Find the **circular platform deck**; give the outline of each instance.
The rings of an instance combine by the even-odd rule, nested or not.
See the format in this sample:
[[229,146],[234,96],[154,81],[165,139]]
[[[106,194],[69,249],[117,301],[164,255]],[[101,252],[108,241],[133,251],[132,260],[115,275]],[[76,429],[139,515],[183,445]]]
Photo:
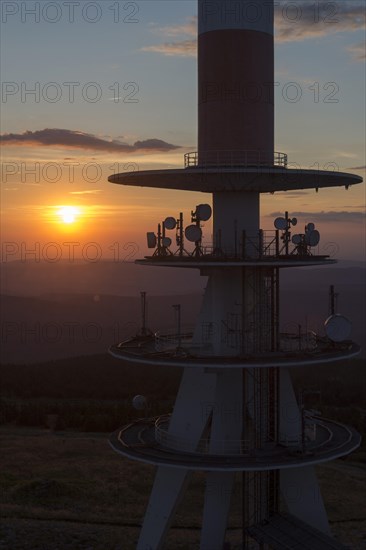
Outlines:
[[163,170],[151,170],[130,172],[115,174],[108,178],[109,182],[123,185],[206,192],[233,191],[249,191],[263,193],[301,189],[305,189],[355,185],[363,181],[360,176],[353,174],[340,172],[316,170],[294,169],[272,166],[248,167],[244,166],[232,167],[197,167],[190,168]]
[[254,260],[231,259],[218,259],[211,256],[201,256],[197,257],[189,256],[181,257],[173,255],[162,257],[163,256],[148,257],[135,261],[136,264],[141,265],[168,267],[191,268],[207,269],[218,268],[266,268],[305,267],[325,265],[331,265],[338,262],[325,256],[309,256],[303,257],[299,256],[287,257],[268,257],[261,259]]
[[[153,464],[192,470],[213,471],[261,471],[309,466],[335,459],[350,453],[360,445],[361,436],[353,429],[333,421],[314,417],[310,419],[316,424],[317,430],[316,441],[307,442],[304,452],[299,446],[287,446],[279,444],[266,449],[255,449],[244,451],[240,454],[224,454],[225,448],[221,454],[210,454],[172,449],[162,445],[156,437],[155,419],[138,420],[116,431],[110,438],[110,444],[115,451],[131,459]],[[226,445],[231,444],[227,440]]]
[[195,355],[187,350],[172,349],[164,351],[155,351],[155,339],[153,338],[143,340],[133,338],[126,342],[109,347],[109,354],[128,363],[133,363],[141,365],[183,367],[190,367],[212,369],[255,368],[283,367],[290,368],[328,363],[352,358],[360,353],[360,347],[356,344],[351,342],[334,348],[328,347],[308,351],[276,352],[254,356],[227,356]]

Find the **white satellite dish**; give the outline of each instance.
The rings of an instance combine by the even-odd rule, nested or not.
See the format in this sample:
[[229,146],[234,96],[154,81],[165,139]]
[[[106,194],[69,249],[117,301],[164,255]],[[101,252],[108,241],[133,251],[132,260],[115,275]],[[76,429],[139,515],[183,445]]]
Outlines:
[[309,223],[308,225],[307,223],[306,230],[307,232],[311,232],[314,231],[315,227],[315,224],[313,223]]
[[201,228],[196,225],[191,225],[186,227],[185,232],[185,236],[189,242],[196,242],[201,240],[202,238],[202,232]]
[[300,244],[302,239],[301,240],[301,236],[300,234],[297,234],[293,235],[292,239],[292,243],[296,245]]
[[141,410],[145,409],[147,405],[146,398],[142,395],[135,395],[137,396],[133,397],[132,402],[133,408],[137,410]]
[[297,218],[292,218],[291,223],[293,226],[296,226],[298,222]]
[[318,231],[317,230],[313,230],[311,231],[306,233],[305,237],[305,241],[309,246],[314,247],[318,245],[320,241],[320,235]]
[[155,233],[153,232],[148,232],[147,235],[147,240],[148,248],[156,248],[157,243],[157,239]]
[[172,242],[172,241],[169,237],[165,237],[162,239],[162,243],[164,247],[168,247],[171,246]]
[[339,314],[335,314],[327,318],[324,325],[326,334],[331,341],[336,342],[341,342],[348,339],[351,333],[352,325],[349,319]]
[[196,208],[196,216],[199,221],[207,221],[211,218],[212,212],[211,206],[208,204],[199,204]]
[[275,219],[274,224],[275,228],[279,230],[286,230],[287,228],[287,221],[285,218],[281,218],[279,217]]
[[177,222],[176,224],[176,219],[173,217],[167,217],[164,222],[164,225],[166,229],[171,230],[175,229]]

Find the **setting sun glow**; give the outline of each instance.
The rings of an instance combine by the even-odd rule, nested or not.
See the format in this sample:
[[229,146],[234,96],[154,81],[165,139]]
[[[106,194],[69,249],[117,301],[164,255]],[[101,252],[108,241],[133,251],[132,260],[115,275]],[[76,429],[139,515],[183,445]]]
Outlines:
[[77,208],[70,206],[62,206],[57,212],[57,214],[63,223],[67,224],[71,224],[75,222],[80,214],[80,212]]

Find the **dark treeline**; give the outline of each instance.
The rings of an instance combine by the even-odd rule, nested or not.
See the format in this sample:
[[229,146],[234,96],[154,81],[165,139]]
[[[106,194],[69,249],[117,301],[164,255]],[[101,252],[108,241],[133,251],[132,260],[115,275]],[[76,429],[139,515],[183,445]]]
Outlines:
[[[156,415],[169,412],[179,385],[181,370],[169,368],[139,367],[124,364],[108,355],[78,357],[39,364],[23,365],[0,365],[0,424],[14,423],[20,426],[42,426],[58,430],[65,429],[96,432],[110,432],[140,415]],[[149,407],[147,411],[137,412],[131,406],[132,399],[137,393],[147,396]]]
[[142,394],[152,396],[156,399],[165,399],[175,395],[178,387],[181,373],[180,369],[161,367],[145,367],[124,364],[111,356],[107,355],[84,356],[30,365],[0,365],[0,379],[1,395],[6,397],[72,399],[89,399],[114,400],[130,398],[137,394]]
[[[167,367],[141,367],[123,364],[109,355],[97,355],[30,365],[0,365],[0,380],[0,424],[15,423],[22,426],[44,426],[54,429],[68,429],[86,431],[112,431],[140,414],[132,409],[131,401],[135,394],[146,395],[150,407],[146,414],[155,415],[170,412],[179,384],[181,370]],[[366,374],[363,360],[354,359],[340,364],[323,365],[305,368],[294,368],[291,372],[297,394],[303,393],[304,407],[318,409],[325,415],[352,425],[364,433],[366,382]]]

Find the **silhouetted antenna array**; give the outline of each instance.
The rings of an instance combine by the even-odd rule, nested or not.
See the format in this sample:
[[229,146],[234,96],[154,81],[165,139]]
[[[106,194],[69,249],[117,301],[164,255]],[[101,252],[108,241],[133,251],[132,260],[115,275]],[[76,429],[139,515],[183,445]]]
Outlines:
[[[183,213],[180,213],[179,218],[168,216],[158,227],[157,234],[154,232],[147,232],[147,244],[149,249],[155,249],[154,255],[162,256],[173,255],[170,249],[172,243],[172,239],[166,236],[166,231],[176,230],[176,243],[178,247],[177,253],[181,256],[185,253],[188,255],[198,256],[202,254],[202,241],[203,235],[201,223],[209,220],[212,215],[212,207],[208,204],[200,204],[196,206],[196,210],[191,212],[191,224],[184,228]],[[195,244],[193,253],[189,254],[184,247],[184,239]]]

